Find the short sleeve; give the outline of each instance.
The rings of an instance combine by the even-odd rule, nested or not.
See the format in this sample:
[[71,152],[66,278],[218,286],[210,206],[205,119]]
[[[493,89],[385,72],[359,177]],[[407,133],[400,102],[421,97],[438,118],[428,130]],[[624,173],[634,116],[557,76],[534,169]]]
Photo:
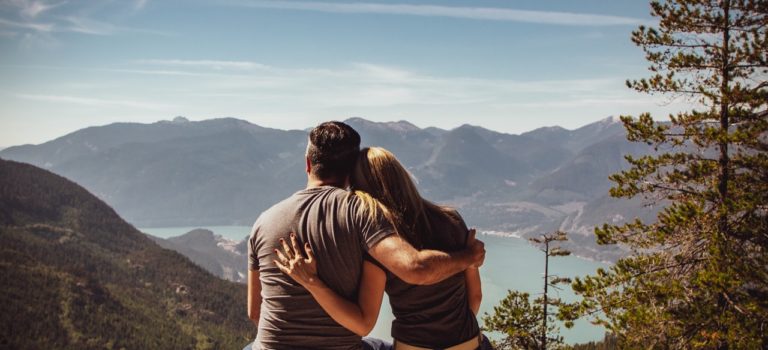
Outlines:
[[363,260],[371,263],[375,265],[384,271],[388,271],[386,267],[377,260],[367,253],[364,253]]
[[393,226],[380,212],[375,216],[370,215],[370,211],[363,202],[363,201],[356,197],[350,201],[351,207],[351,212],[354,213],[354,226],[352,229],[359,233],[364,250],[367,251],[385,238],[389,237],[395,233]]
[[258,252],[257,241],[258,219],[252,229],[248,241],[248,264],[250,270],[259,270]]
[[457,228],[461,230],[457,238],[460,242],[460,246],[466,246],[469,236],[469,229],[461,215],[455,209],[450,209],[445,211],[446,215],[452,220]]
[[456,217],[457,215],[460,226],[464,231],[465,232],[464,239],[464,245],[466,245],[469,238],[469,229],[467,225],[462,216],[457,212],[456,213]]

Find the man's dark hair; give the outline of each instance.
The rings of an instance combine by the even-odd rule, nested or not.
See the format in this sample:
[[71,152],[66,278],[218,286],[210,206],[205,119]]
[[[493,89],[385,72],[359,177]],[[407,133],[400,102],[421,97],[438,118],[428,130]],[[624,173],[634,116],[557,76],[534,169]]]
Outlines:
[[343,122],[333,121],[322,123],[311,130],[309,136],[309,143],[307,151],[307,156],[310,161],[312,174],[321,179],[327,179],[334,178],[338,180],[344,180],[352,171],[360,149],[360,136],[353,128]]

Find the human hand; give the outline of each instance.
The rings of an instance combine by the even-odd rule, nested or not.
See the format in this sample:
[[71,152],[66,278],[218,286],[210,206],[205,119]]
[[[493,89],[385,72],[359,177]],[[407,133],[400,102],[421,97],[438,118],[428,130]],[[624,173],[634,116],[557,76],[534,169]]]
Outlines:
[[484,262],[486,252],[484,247],[484,243],[476,238],[476,230],[473,228],[469,230],[469,234],[467,242],[467,248],[466,248],[469,253],[471,261],[469,268],[479,268]]
[[317,286],[320,281],[317,276],[317,264],[311,249],[309,243],[305,243],[304,248],[307,258],[304,258],[298,245],[295,233],[291,233],[290,237],[291,243],[290,247],[284,239],[280,239],[283,248],[283,252],[275,248],[277,259],[275,262],[276,266],[284,273],[309,290],[312,286]]

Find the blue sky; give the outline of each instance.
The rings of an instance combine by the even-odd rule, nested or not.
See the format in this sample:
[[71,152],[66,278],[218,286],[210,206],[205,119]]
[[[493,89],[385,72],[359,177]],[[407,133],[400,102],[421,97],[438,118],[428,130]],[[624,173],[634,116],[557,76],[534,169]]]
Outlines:
[[641,24],[653,24],[647,2],[640,0],[462,1],[276,1],[242,0],[203,1],[115,0],[0,0],[0,146],[43,142],[84,127],[122,121],[153,122],[181,115],[193,120],[221,117],[238,117],[260,125],[284,129],[309,127],[323,120],[359,117],[380,121],[406,119],[420,126],[454,127],[467,123],[515,134],[550,124],[573,128],[607,117],[651,111],[661,118],[669,112],[691,108],[683,101],[641,95],[626,88],[623,81],[648,75],[642,51],[629,41],[631,31]]

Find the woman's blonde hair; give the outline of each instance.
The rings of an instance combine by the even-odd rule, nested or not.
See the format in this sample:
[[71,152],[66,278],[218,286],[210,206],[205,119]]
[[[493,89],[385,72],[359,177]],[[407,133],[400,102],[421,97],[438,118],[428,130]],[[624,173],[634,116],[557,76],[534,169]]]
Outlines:
[[433,238],[433,233],[427,213],[428,211],[445,217],[446,220],[455,220],[447,208],[438,206],[422,198],[419,193],[409,173],[391,152],[381,147],[372,147],[362,149],[350,179],[352,187],[368,208],[372,216],[378,215],[378,210],[382,211],[383,216],[392,222],[397,232],[411,244],[418,248],[442,246],[446,243],[452,247],[454,242],[436,242]]

